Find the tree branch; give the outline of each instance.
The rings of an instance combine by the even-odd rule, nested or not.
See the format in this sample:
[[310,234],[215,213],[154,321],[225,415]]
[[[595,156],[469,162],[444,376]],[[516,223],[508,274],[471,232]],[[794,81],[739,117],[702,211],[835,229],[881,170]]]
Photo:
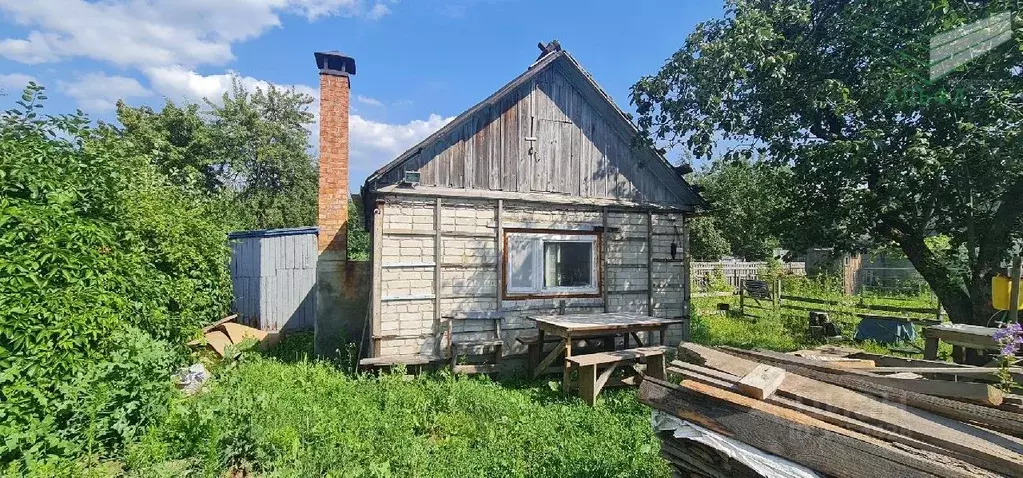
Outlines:
[[881,219],[880,228],[882,233],[896,242],[916,269],[932,288],[944,308],[955,323],[970,323],[973,318],[973,305],[969,293],[963,284],[954,279],[955,273],[929,249],[924,241],[924,235],[916,233],[915,228],[901,218],[890,215],[883,215]]
[[1023,177],[1019,177],[1013,185],[1008,188],[1002,196],[1001,203],[993,216],[989,228],[980,239],[980,248],[977,260],[978,266],[985,268],[992,268],[996,266],[1005,252],[1008,244],[1011,233],[1023,214]]

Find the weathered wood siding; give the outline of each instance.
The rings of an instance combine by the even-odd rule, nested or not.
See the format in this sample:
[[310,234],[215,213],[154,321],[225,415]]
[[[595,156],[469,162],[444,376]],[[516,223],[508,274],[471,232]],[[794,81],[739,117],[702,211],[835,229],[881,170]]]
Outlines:
[[421,152],[382,177],[377,186],[396,184],[407,170],[421,172],[421,185],[464,189],[559,193],[579,197],[616,199],[640,202],[678,203],[691,204],[677,179],[666,177],[674,173],[649,150],[631,147],[632,139],[611,116],[618,114],[599,93],[579,78],[579,73],[557,61],[546,66],[527,82],[481,108],[439,140],[426,144]]
[[313,329],[316,316],[316,305],[314,289],[316,284],[317,228],[308,228],[234,232],[229,235],[232,252],[230,266],[235,310],[240,316],[242,322],[262,330],[275,331],[286,329]]
[[[498,239],[498,200],[442,198],[438,225],[435,199],[385,195],[377,217],[382,223],[381,254],[371,259],[380,266],[380,296],[372,299],[380,304],[379,326],[371,331],[375,355],[399,355],[410,354],[445,355],[444,344],[439,340],[444,329],[438,318],[454,312],[491,311],[500,309],[506,313],[502,329],[506,355],[524,354],[525,348],[514,339],[520,335],[535,335],[537,326],[527,316],[557,313],[560,299],[498,300],[501,283],[499,261],[503,260]],[[666,317],[688,316],[689,310],[687,286],[685,220],[681,214],[628,209],[529,203],[505,200],[500,211],[500,227],[570,230],[592,230],[606,225],[609,230],[601,235],[607,253],[602,256],[604,297],[564,299],[569,313],[630,312]],[[465,323],[456,328],[456,340],[488,339],[490,324]],[[670,327],[667,338],[669,344],[676,344],[684,338],[682,326]],[[670,257],[670,243],[677,243],[676,259]],[[435,268],[440,268],[439,285],[436,281]],[[441,244],[437,249],[438,227]]]

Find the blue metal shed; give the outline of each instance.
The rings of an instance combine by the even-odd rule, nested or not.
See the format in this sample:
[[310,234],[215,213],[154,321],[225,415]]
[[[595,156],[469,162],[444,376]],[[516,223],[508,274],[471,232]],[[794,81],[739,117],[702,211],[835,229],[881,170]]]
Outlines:
[[312,329],[315,323],[316,309],[316,299],[315,295],[318,227],[295,228],[231,232],[228,237],[232,250],[230,267],[233,286],[235,309],[244,323],[266,331]]

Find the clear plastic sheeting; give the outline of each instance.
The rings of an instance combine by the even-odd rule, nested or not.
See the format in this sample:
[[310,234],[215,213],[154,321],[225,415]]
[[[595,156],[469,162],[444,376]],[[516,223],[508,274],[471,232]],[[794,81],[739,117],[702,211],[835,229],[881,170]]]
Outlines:
[[673,431],[673,438],[692,440],[713,448],[723,453],[727,456],[745,465],[765,477],[772,478],[803,478],[820,477],[823,476],[806,467],[785,459],[762,451],[739,441],[732,439],[689,422],[655,409],[650,420],[655,431]]

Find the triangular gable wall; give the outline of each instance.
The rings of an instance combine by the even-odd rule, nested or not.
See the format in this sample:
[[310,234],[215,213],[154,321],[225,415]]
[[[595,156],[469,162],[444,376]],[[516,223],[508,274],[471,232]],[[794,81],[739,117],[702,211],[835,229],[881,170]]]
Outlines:
[[559,51],[557,58],[548,58],[536,65],[534,69],[506,86],[505,90],[477,106],[434,135],[370,178],[371,188],[398,183],[406,171],[420,171],[421,185],[462,189],[555,193],[578,197],[615,199],[696,207],[703,202],[663,159],[647,148],[631,148],[634,131],[619,111],[568,55]]

